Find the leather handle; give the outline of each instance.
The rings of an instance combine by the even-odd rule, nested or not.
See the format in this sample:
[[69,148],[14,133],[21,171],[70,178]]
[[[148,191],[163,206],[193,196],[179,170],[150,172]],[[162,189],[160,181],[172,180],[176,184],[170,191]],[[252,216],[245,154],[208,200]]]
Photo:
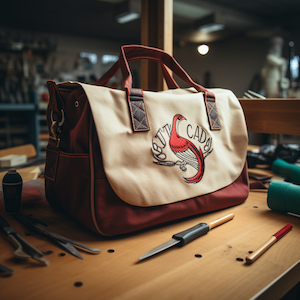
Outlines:
[[[93,84],[96,85],[106,86],[111,78],[116,75],[116,74],[120,69],[120,62],[119,60],[100,78],[97,82]],[[179,86],[169,73],[166,68],[163,64],[161,64],[162,72],[167,84],[167,85],[169,89],[173,89],[180,88]],[[144,56],[140,57],[138,57],[134,56],[134,53],[129,53],[127,56],[127,60],[128,62],[140,60],[145,58]]]
[[97,85],[107,85],[108,82],[118,71],[121,68],[123,80],[123,89],[132,89],[132,77],[128,62],[133,61],[144,59],[155,61],[161,63],[162,67],[163,74],[165,78],[169,88],[179,88],[178,84],[175,81],[168,72],[165,67],[166,66],[190,86],[194,87],[198,92],[202,92],[206,94],[212,94],[199,84],[195,83],[185,71],[177,62],[174,58],[165,52],[163,50],[151,47],[139,45],[126,45],[121,47],[121,51],[119,56],[119,60],[94,84]]
[[168,73],[165,67],[166,66],[190,86],[195,88],[199,92],[203,93],[209,123],[211,130],[220,130],[221,126],[217,110],[217,107],[214,94],[198,84],[194,82],[181,66],[177,62],[174,58],[165,52],[163,50],[151,47],[139,45],[126,45],[121,47],[119,58],[119,61],[114,64],[112,68],[105,73],[95,84],[98,85],[106,85],[110,79],[115,75],[119,68],[121,69],[123,81],[123,89],[128,90],[132,89],[132,77],[128,62],[136,60],[145,59],[156,61],[160,63],[163,67],[163,73],[167,81],[167,83],[178,88],[178,86]]
[[174,58],[165,52],[163,50],[151,47],[139,45],[126,45],[121,47],[121,51],[119,57],[120,64],[123,77],[123,88],[132,88],[132,77],[127,60],[127,56],[133,57],[137,57],[140,59],[146,59],[156,61],[166,66],[171,70],[184,81],[191,86],[195,88],[198,92],[209,93],[205,88],[198,84],[193,81],[190,77]]

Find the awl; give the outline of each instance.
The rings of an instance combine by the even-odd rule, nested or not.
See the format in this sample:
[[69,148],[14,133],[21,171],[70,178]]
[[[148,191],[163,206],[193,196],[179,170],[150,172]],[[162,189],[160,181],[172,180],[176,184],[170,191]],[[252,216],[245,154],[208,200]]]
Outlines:
[[173,235],[171,240],[170,240],[151,250],[139,258],[139,261],[143,260],[159,253],[172,247],[176,245],[180,247],[183,246],[197,238],[205,234],[210,230],[224,223],[233,219],[234,215],[235,214],[231,213],[210,223],[209,224],[205,223],[200,223],[186,230],[179,233]]

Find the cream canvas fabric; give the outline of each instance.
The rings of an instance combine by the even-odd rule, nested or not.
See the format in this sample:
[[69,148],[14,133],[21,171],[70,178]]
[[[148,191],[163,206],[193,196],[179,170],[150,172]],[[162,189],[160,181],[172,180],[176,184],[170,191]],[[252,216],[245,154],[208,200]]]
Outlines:
[[[241,173],[245,164],[248,140],[244,116],[238,100],[231,91],[223,89],[209,89],[215,96],[221,126],[221,130],[215,131],[210,130],[202,93],[197,92],[193,89],[177,89],[160,92],[144,91],[144,98],[150,129],[146,132],[133,132],[127,99],[126,92],[105,87],[72,82],[67,82],[62,85],[75,86],[81,85],[87,96],[90,105],[100,144],[105,172],[111,186],[120,199],[132,205],[147,207],[167,204],[202,195],[216,191],[227,186],[237,179]],[[172,130],[176,132],[179,139],[185,139],[192,150],[196,147],[203,155],[204,174],[198,182],[189,182],[199,171],[199,166],[195,157],[188,156],[188,150],[184,153],[174,152],[170,144],[170,135]],[[183,116],[174,121],[174,116]]]

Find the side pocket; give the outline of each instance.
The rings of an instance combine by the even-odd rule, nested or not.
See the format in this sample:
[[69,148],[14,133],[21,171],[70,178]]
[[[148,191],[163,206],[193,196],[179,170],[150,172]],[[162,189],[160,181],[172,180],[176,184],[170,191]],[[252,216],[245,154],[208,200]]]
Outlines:
[[90,229],[95,230],[94,226],[91,219],[91,212],[89,198],[90,200],[90,169],[89,154],[80,154],[66,153],[61,151],[59,154],[59,164],[57,165],[56,178],[54,182],[46,178],[46,197],[50,205],[54,208],[66,212]]

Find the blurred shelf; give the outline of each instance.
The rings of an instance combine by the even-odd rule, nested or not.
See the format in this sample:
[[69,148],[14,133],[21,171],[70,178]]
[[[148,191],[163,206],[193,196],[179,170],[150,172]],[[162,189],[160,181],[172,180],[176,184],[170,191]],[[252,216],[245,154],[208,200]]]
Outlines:
[[0,111],[32,111],[36,110],[36,104],[32,103],[27,103],[29,104],[0,104]]

